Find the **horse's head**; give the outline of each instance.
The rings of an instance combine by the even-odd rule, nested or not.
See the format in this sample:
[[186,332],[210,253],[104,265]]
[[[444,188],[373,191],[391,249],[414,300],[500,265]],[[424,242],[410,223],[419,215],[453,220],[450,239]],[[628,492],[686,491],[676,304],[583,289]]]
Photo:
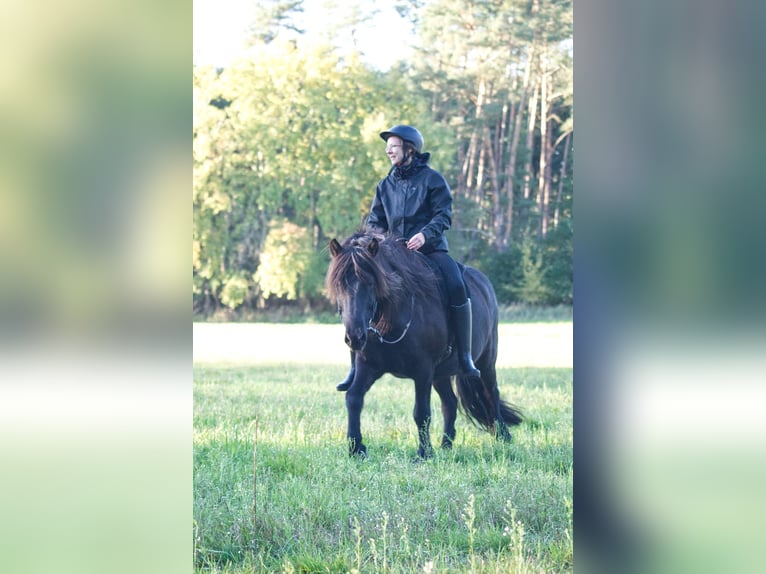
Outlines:
[[336,239],[332,239],[329,246],[332,258],[327,277],[327,285],[330,296],[336,300],[341,318],[345,328],[345,342],[354,351],[363,350],[366,346],[368,328],[376,313],[379,290],[384,283],[383,273],[374,260],[380,246],[377,239],[366,237],[364,241],[349,240],[342,246]]

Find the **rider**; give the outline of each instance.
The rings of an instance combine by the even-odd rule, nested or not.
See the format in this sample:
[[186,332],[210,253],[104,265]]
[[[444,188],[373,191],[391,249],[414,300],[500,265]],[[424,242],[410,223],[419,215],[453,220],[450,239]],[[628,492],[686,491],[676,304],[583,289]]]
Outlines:
[[[397,125],[379,135],[386,143],[386,152],[392,165],[388,175],[379,182],[367,221],[368,230],[381,233],[386,232],[407,239],[407,247],[427,255],[439,268],[446,283],[450,308],[450,325],[455,334],[459,364],[461,374],[481,376],[473,362],[471,352],[472,322],[471,302],[468,296],[462,276],[456,263],[448,254],[448,245],[444,233],[450,228],[452,212],[452,194],[444,177],[428,165],[431,153],[421,153],[425,141],[418,129],[408,125]],[[352,351],[351,370],[345,380],[336,387],[338,391],[347,391],[355,376],[354,356]]]

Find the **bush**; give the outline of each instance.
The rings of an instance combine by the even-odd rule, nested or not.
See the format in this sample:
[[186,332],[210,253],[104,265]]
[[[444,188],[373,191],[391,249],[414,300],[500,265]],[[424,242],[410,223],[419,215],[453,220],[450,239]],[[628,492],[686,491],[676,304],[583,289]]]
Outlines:
[[545,282],[545,268],[542,255],[536,245],[530,239],[525,239],[520,247],[521,255],[520,266],[521,278],[517,285],[511,288],[517,296],[519,300],[535,305],[550,303],[550,291]]
[[240,276],[233,276],[227,280],[221,292],[221,302],[232,310],[240,306],[244,301],[248,293],[250,286],[249,282],[244,278]]
[[573,235],[571,222],[565,221],[556,228],[550,231],[545,241],[543,255],[543,259],[545,270],[545,282],[550,295],[547,303],[571,305],[573,301]]
[[496,292],[499,303],[504,304],[508,304],[515,303],[520,301],[514,288],[521,282],[521,269],[520,265],[521,257],[521,253],[517,246],[514,245],[506,251],[501,253],[495,252],[489,254],[484,261],[477,263],[477,267],[481,269],[488,277]]
[[315,294],[306,292],[318,289],[316,283],[321,284],[321,278],[317,279],[317,270],[319,266],[315,260],[317,256],[314,252],[310,235],[306,229],[283,219],[272,221],[264,246],[259,265],[253,277],[259,286],[263,297],[267,298],[272,295],[290,300],[295,300],[302,296]]
[[492,252],[485,255],[476,264],[489,278],[495,289],[499,304],[506,305],[521,303],[532,305],[571,305],[573,301],[573,268],[572,227],[568,222],[564,222],[550,232],[542,244],[529,237],[513,244],[510,248],[502,253]]

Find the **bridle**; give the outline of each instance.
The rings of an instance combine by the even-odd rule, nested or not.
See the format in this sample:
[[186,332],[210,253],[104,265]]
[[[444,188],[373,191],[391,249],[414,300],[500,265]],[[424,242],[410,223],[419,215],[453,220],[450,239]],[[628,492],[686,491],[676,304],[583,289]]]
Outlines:
[[373,326],[373,322],[377,309],[377,298],[376,300],[373,309],[372,317],[370,318],[367,330],[373,332],[378,338],[381,343],[391,344],[395,344],[401,341],[407,333],[414,317],[414,294],[411,297],[411,312],[410,317],[401,335],[395,340],[386,340],[381,332],[377,328]]

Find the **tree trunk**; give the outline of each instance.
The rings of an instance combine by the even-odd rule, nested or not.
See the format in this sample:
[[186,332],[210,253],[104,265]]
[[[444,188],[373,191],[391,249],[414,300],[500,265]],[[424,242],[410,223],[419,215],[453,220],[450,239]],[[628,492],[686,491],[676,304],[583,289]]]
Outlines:
[[464,190],[465,197],[470,198],[473,187],[473,179],[474,167],[476,158],[477,138],[476,128],[474,128],[463,163],[462,172],[464,183]]
[[564,181],[566,176],[568,159],[571,138],[572,132],[570,131],[565,138],[564,147],[564,153],[561,164],[559,176],[558,188],[553,217],[554,227],[557,227],[560,219],[560,212],[563,190]]
[[520,101],[515,109],[515,116],[513,124],[513,132],[506,174],[506,191],[507,203],[505,229],[505,233],[503,239],[503,250],[507,249],[510,243],[514,226],[514,209],[515,187],[515,179],[519,145],[522,128],[523,111],[526,106],[531,74],[531,66],[528,64],[525,71]]
[[[524,171],[524,179],[523,196],[525,200],[531,200],[531,184],[533,168],[534,132],[536,123],[539,92],[539,80],[536,80],[533,86],[528,108],[528,118],[526,148],[525,152],[526,156]],[[528,227],[529,219],[529,210],[528,203],[525,203],[523,210],[522,224]]]
[[494,175],[493,204],[493,211],[492,215],[494,234],[495,248],[497,252],[502,252],[503,248],[503,233],[504,225],[502,209],[501,203],[502,199],[501,178],[506,169],[503,163],[505,155],[505,147],[510,135],[509,128],[513,107],[508,101],[504,101],[503,107],[500,119],[496,125],[495,134],[495,140],[496,144],[494,154],[493,171]]
[[[529,227],[529,204],[528,202],[531,198],[531,192],[533,168],[534,134],[535,127],[537,120],[536,116],[537,112],[539,92],[541,83],[539,76],[536,76],[533,83],[533,87],[528,109],[528,121],[526,147],[526,158],[525,162],[523,196],[526,201],[523,210],[522,224],[527,230]],[[539,34],[536,30],[533,36],[529,62],[530,68],[537,59],[538,61],[536,47],[539,41]],[[536,16],[539,12],[539,0],[533,0],[532,10],[532,14]],[[540,74],[540,69],[535,72]]]
[[479,138],[478,151],[479,160],[478,162],[476,180],[475,201],[478,207],[482,205],[484,196],[484,173],[485,169],[486,147],[484,138],[483,136]]
[[466,176],[465,169],[467,158],[467,153],[462,143],[458,146],[457,157],[458,162],[462,169],[458,172],[457,179],[457,185],[452,191],[455,196],[461,195],[465,195],[467,185],[466,182]]
[[482,126],[484,111],[484,104],[486,100],[486,84],[483,78],[479,80],[478,91],[475,102],[474,123],[467,152],[462,165],[462,172],[465,182],[465,195],[480,206],[481,202],[484,164],[484,151]]
[[543,49],[540,58],[541,79],[540,92],[540,148],[538,172],[538,195],[537,199],[539,216],[538,238],[542,239],[546,236],[548,227],[548,211],[550,184],[549,158],[551,153],[549,141],[548,122],[549,97],[548,80],[549,73],[546,69],[545,49]]
[[492,198],[492,217],[491,228],[494,242],[497,246],[500,241],[500,237],[499,228],[501,224],[500,207],[500,188],[497,163],[491,140],[489,136],[489,129],[485,127],[485,147],[486,153],[489,163],[489,175],[491,184]]

